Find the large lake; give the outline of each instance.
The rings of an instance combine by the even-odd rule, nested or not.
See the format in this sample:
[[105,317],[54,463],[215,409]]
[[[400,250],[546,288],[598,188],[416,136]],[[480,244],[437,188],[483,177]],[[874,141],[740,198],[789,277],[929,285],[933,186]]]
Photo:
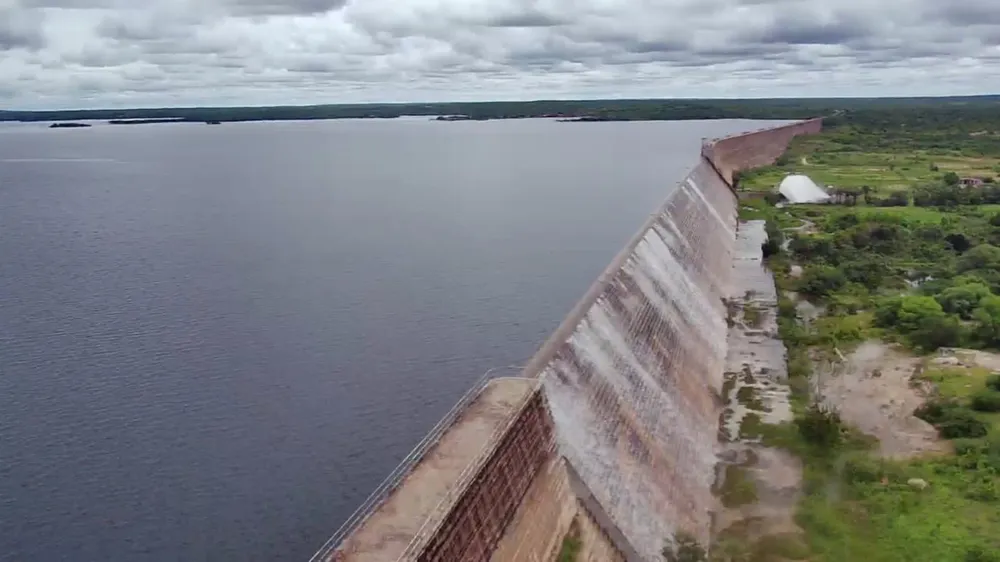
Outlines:
[[96,126],[90,129],[50,130],[43,125],[0,124],[0,561],[135,561],[306,560],[462,393],[489,368],[525,362],[648,215],[694,164],[701,139],[759,127],[761,121],[564,123],[542,120],[440,123],[423,119],[194,125]]

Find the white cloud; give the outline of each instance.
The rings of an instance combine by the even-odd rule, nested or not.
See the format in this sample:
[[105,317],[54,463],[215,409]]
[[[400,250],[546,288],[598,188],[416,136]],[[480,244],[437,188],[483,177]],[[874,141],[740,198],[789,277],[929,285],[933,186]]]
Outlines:
[[965,94],[1000,91],[1000,13],[991,0],[964,0],[961,5],[919,0],[536,0],[147,0],[140,9],[133,0],[0,0],[0,108],[27,108],[215,104],[269,104],[518,99],[565,97],[707,97]]

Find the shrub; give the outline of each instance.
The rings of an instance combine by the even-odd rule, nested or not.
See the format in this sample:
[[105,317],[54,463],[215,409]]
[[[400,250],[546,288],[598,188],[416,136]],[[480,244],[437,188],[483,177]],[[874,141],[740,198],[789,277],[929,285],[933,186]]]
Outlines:
[[1000,391],[1000,375],[992,375],[988,377],[986,382],[987,388],[989,388],[996,391]]
[[978,455],[986,451],[989,445],[985,439],[979,439],[961,438],[953,441],[953,446],[957,456],[974,455]]
[[948,439],[977,438],[987,436],[988,428],[985,423],[978,419],[973,411],[952,402],[933,401],[925,404],[914,412],[915,416],[928,422],[937,427],[941,436]]
[[989,389],[978,392],[973,396],[971,402],[972,409],[982,412],[1000,412],[1000,392],[994,390]]
[[873,483],[878,482],[884,475],[883,465],[878,460],[867,455],[859,457],[849,458],[845,460],[843,472],[845,478],[848,482],[865,483]]
[[842,442],[842,424],[839,413],[818,403],[813,403],[800,418],[796,419],[795,422],[800,434],[807,443],[827,449],[833,449]]
[[947,402],[937,401],[929,401],[919,407],[914,412],[914,416],[927,422],[933,425],[938,424],[946,418],[946,411],[958,406]]
[[970,548],[967,550],[964,558],[964,562],[1000,562],[1000,553],[991,548],[976,546]]
[[837,268],[826,266],[807,266],[804,271],[799,283],[799,289],[802,293],[816,297],[822,297],[840,289],[847,283],[847,279],[843,271]]
[[953,417],[939,425],[938,429],[941,436],[947,439],[984,437],[988,433],[988,429],[986,425],[967,410],[962,410]]
[[684,532],[679,532],[675,536],[672,544],[665,547],[662,552],[662,556],[666,562],[705,562],[707,559],[707,554],[705,550],[691,534]]
[[949,287],[939,294],[935,298],[946,312],[957,314],[967,320],[971,319],[972,313],[979,305],[981,300],[986,297],[991,295],[990,288],[983,283],[975,282]]
[[968,271],[981,270],[994,270],[1000,267],[1000,249],[990,244],[980,244],[967,251],[962,255],[957,264],[957,268],[960,273]]
[[796,305],[793,301],[785,297],[780,297],[778,303],[778,311],[779,317],[792,320],[796,320],[798,316],[798,313]]

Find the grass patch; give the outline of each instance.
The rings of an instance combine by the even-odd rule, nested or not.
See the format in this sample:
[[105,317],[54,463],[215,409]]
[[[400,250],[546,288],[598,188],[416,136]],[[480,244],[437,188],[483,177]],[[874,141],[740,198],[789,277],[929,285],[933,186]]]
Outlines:
[[757,499],[757,492],[756,487],[746,468],[736,465],[726,465],[724,477],[721,486],[715,491],[725,507],[735,507],[754,503]]
[[[971,498],[969,476],[966,470],[956,465],[955,458],[895,465],[895,478],[884,476],[875,481],[853,481],[832,470],[824,472],[826,486],[819,491],[809,494],[803,502],[798,518],[806,533],[816,559],[826,561],[863,560],[875,562],[965,562],[980,552],[993,553],[1000,552],[1000,506],[994,502],[983,502]],[[921,478],[930,484],[924,491],[907,485],[909,478]]]
[[[969,470],[970,463],[979,466],[978,449],[963,457],[948,457],[908,462],[896,462],[874,458],[869,451],[871,439],[849,431],[840,447],[834,449],[817,447],[806,442],[794,423],[764,426],[762,442],[766,445],[787,450],[803,459],[805,477],[803,498],[796,519],[806,532],[805,539],[811,553],[808,559],[818,562],[841,562],[851,560],[878,562],[966,562],[970,560],[995,560],[991,558],[968,558],[1000,551],[1000,491],[996,469]],[[924,479],[930,485],[923,491],[907,483],[914,478]],[[989,445],[978,440],[968,446],[981,448]],[[775,557],[760,560],[782,560]],[[752,560],[746,557],[731,560]]]
[[[934,383],[940,398],[948,401],[967,402],[971,403],[976,396],[997,391],[989,386],[993,376],[989,369],[978,367],[930,367],[923,370],[920,378]],[[1000,434],[1000,412],[974,412],[975,417],[988,425],[994,433]]]
[[748,328],[758,329],[762,324],[764,317],[764,311],[754,306],[746,305],[743,310],[743,319]]
[[800,535],[788,533],[769,535],[754,539],[750,538],[749,526],[753,524],[752,519],[749,523],[734,525],[722,533],[713,546],[709,562],[784,562],[808,559],[810,554],[808,546]]
[[[994,176],[1000,159],[974,154],[965,154],[944,150],[913,150],[909,143],[880,150],[862,150],[850,130],[828,131],[821,135],[794,138],[785,156],[779,160],[780,165],[770,166],[744,173],[740,181],[741,189],[749,191],[773,190],[785,175],[792,173],[805,173],[819,183],[838,187],[859,188],[867,185],[876,193],[886,193],[896,189],[904,189],[912,185],[931,182],[940,179],[943,174],[950,171],[963,176],[987,177]],[[961,143],[955,138],[956,145]]]
[[757,388],[749,386],[744,386],[737,391],[736,398],[739,403],[750,410],[761,412],[768,412],[771,410],[761,400],[759,391]]
[[761,438],[764,432],[764,427],[769,424],[763,423],[761,416],[753,412],[747,412],[744,416],[740,424],[740,438],[755,440]]
[[[945,220],[955,215],[955,211],[944,211],[931,207],[923,207],[909,206],[907,207],[885,207],[881,208],[865,207],[856,207],[855,211],[860,218],[866,219],[882,217],[892,217],[902,219],[913,224],[940,224]],[[976,205],[975,210],[980,214],[988,215],[1000,212],[1000,205]]]
[[579,524],[575,518],[571,523],[570,528],[563,540],[557,559],[558,562],[575,562],[577,559],[582,546],[579,536]]

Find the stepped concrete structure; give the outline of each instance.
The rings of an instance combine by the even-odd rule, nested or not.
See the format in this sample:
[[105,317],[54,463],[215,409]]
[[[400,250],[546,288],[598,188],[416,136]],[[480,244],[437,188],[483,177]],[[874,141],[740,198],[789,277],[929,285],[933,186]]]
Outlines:
[[479,381],[312,559],[317,562],[554,562],[567,535],[578,541],[580,562],[655,562],[674,533],[684,530],[706,542],[710,531],[721,401],[720,392],[727,353],[726,306],[735,255],[738,200],[731,186],[736,172],[775,162],[796,135],[818,133],[823,123],[817,118],[704,143],[700,160],[608,267],[518,377]]

